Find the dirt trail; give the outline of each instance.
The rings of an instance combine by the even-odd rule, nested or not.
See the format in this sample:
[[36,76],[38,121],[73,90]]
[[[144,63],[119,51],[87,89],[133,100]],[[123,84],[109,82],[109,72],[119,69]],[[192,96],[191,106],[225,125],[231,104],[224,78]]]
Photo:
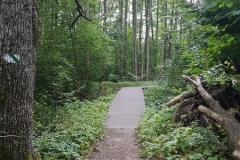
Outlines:
[[137,137],[135,133],[135,129],[137,124],[137,122],[141,115],[145,110],[145,105],[144,98],[142,90],[142,87],[123,87],[118,93],[115,97],[111,105],[107,116],[106,125],[107,127],[105,136],[98,144],[96,148],[90,155],[88,158],[90,160],[145,160],[140,158],[138,151],[139,151],[139,146],[137,142]]
[[88,159],[91,160],[140,160],[139,153],[138,154],[139,148],[139,147],[137,143],[137,140],[134,129],[116,129],[110,128],[112,129],[107,129],[107,132],[104,139],[98,144],[98,146],[93,152]]

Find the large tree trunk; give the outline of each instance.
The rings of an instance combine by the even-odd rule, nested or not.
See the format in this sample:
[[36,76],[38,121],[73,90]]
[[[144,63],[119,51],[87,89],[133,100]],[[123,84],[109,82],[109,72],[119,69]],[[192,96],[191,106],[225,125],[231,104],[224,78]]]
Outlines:
[[32,118],[33,96],[35,73],[36,54],[37,34],[37,2],[33,0],[1,0],[0,5],[0,54],[1,58],[0,63],[0,126],[0,160],[18,160],[37,159],[34,152],[32,140]]

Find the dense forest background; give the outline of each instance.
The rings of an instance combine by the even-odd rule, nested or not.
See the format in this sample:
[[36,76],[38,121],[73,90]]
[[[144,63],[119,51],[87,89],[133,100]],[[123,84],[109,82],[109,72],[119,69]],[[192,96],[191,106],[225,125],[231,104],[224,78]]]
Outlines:
[[[220,77],[215,74],[223,75],[221,69],[232,75],[239,67],[238,53],[239,35],[238,30],[239,18],[238,2],[226,1],[217,0],[213,2],[207,1],[195,1],[175,0],[163,1],[159,0],[153,1],[110,1],[106,0],[102,1],[82,1],[80,2],[87,17],[93,21],[86,20],[82,17],[72,24],[77,16],[76,5],[74,1],[45,1],[43,0],[39,2],[39,37],[37,64],[36,93],[36,98],[42,98],[43,95],[53,96],[53,98],[62,97],[55,94],[72,92],[74,90],[78,95],[79,98],[85,98],[89,89],[90,82],[131,80],[137,81],[142,80],[165,80],[175,86],[181,86],[183,81],[179,80],[181,73],[200,74],[204,74],[209,80],[213,76],[219,79],[223,79],[228,77]],[[210,69],[214,66],[214,71]]]
[[[79,13],[76,9],[76,1],[64,0],[38,0],[39,24],[39,35],[37,61],[37,70],[35,88],[34,122],[35,126],[35,146],[37,150],[45,159],[58,158],[72,159],[82,157],[88,153],[90,147],[101,135],[103,128],[101,124],[104,120],[103,116],[114,94],[121,86],[136,85],[143,81],[153,81],[159,85],[164,86],[165,90],[154,92],[160,100],[153,102],[157,105],[165,100],[189,87],[182,79],[181,74],[194,75],[199,75],[210,84],[225,84],[230,81],[237,82],[240,69],[239,40],[240,32],[239,28],[240,22],[240,2],[232,0],[132,0],[81,0],[80,4],[84,13],[76,22]],[[95,126],[90,128],[88,123],[84,124],[86,119],[94,122]],[[163,114],[168,115],[167,122],[172,115],[168,114],[171,110],[163,110]],[[153,152],[144,150],[145,156],[151,157]],[[103,81],[122,82],[124,83],[109,83]],[[146,115],[152,115],[157,111],[152,111]],[[195,128],[196,132],[200,132],[201,128]],[[209,156],[213,156],[216,152],[211,152]],[[132,81],[136,83],[125,82],[123,81]],[[238,84],[234,83],[237,89]],[[104,110],[99,111],[99,107]],[[206,130],[206,135],[210,133]],[[109,96],[104,98],[100,96]],[[98,112],[102,114],[93,114]],[[98,119],[99,123],[95,123]]]

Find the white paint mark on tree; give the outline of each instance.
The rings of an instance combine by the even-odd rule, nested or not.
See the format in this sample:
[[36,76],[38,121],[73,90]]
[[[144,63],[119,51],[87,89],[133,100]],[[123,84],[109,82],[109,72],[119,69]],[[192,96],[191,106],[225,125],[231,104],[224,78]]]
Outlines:
[[18,63],[20,60],[20,55],[15,54],[11,53],[8,54],[3,57],[6,62],[11,63]]

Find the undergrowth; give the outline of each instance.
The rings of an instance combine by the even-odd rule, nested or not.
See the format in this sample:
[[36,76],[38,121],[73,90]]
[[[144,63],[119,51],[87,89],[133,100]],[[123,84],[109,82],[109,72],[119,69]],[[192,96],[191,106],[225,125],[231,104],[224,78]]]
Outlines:
[[105,116],[109,106],[114,96],[110,96],[108,97],[101,97],[91,102],[89,101],[78,101],[71,103],[65,104],[65,106],[56,113],[58,118],[54,130],[50,131],[49,130],[41,133],[41,135],[34,139],[35,148],[37,152],[41,154],[42,158],[45,160],[49,160],[62,159],[66,160],[75,159],[75,160],[84,158],[84,156],[90,152],[93,145],[103,136],[104,130],[104,126]]
[[[184,160],[222,160],[229,159],[228,154],[229,148],[226,150],[226,146],[230,147],[229,140],[223,130],[218,131],[218,134],[216,134],[211,126],[203,128],[204,127],[199,126],[197,122],[193,122],[188,126],[183,126],[180,124],[173,123],[173,117],[177,106],[169,107],[163,107],[160,109],[158,109],[159,103],[162,104],[168,101],[169,93],[169,89],[159,88],[150,88],[145,91],[145,98],[147,109],[140,122],[136,130],[138,134],[141,147],[140,153],[142,157],[149,159],[162,159],[173,160],[177,159]],[[175,94],[173,91],[171,97]]]
[[[53,100],[46,96],[38,102],[35,102],[34,111],[34,146],[37,152],[41,155],[42,159],[47,160],[54,160],[59,159],[70,160],[74,159],[75,160],[83,159],[91,150],[100,138],[103,137],[105,129],[104,126],[105,118],[107,111],[114,96],[120,88],[128,86],[151,85],[154,83],[150,82],[121,82],[117,83],[109,82],[103,82],[101,83],[93,83],[88,86],[83,86],[78,90],[83,91],[85,89],[89,89],[88,93],[90,93],[85,100],[76,100],[79,98],[74,96],[73,92],[68,95],[69,99],[66,99],[63,101],[68,102],[61,106],[49,105],[47,104],[45,98],[49,101]],[[56,102],[51,104],[62,104]]]

